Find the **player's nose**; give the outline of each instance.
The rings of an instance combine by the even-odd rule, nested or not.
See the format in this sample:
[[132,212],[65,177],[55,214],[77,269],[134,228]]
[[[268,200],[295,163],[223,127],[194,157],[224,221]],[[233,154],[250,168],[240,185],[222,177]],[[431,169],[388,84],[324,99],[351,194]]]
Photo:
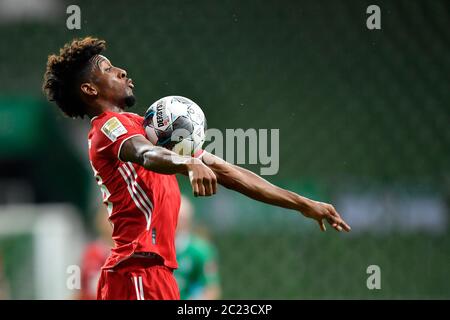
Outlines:
[[119,78],[126,78],[127,74],[128,73],[124,70],[120,68],[118,68],[119,76]]

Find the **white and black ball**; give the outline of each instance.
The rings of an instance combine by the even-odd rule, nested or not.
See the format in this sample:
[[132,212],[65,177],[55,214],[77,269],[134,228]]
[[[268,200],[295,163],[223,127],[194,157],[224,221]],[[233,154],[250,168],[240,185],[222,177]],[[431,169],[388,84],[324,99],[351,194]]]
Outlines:
[[181,155],[194,155],[197,151],[201,149],[205,139],[206,121],[204,114],[200,107],[190,99],[180,96],[167,96],[153,103],[148,109],[145,115],[143,124],[146,132],[147,138],[152,144],[164,147]]

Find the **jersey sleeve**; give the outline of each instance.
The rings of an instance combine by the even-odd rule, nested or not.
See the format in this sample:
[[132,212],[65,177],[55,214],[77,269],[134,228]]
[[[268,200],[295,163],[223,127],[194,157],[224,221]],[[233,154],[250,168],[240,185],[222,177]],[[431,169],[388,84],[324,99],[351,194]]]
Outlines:
[[105,156],[117,158],[122,161],[120,158],[120,151],[124,142],[133,137],[140,135],[144,136],[144,132],[143,127],[125,115],[118,113],[109,113],[107,117],[101,121],[98,125],[97,131],[96,148],[98,152]]

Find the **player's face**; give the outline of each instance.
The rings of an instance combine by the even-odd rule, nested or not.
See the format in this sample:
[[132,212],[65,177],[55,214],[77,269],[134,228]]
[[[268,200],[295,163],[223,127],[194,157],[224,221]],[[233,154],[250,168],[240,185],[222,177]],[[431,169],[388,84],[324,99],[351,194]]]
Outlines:
[[127,77],[127,72],[121,68],[113,66],[107,58],[101,55],[97,55],[92,58],[93,67],[94,83],[98,92],[98,96],[111,102],[121,108],[130,107],[134,104],[135,100],[133,93],[134,86],[132,80]]

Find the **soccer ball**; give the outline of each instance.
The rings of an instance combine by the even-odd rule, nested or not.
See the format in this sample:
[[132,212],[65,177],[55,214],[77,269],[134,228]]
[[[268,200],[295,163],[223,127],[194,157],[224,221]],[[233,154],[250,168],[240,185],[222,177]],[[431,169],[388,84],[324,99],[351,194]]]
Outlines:
[[201,149],[205,139],[206,121],[204,114],[200,107],[190,99],[180,96],[167,96],[157,101],[150,106],[146,112],[143,124],[148,140],[155,145],[164,147],[181,155],[194,155],[197,151]]

